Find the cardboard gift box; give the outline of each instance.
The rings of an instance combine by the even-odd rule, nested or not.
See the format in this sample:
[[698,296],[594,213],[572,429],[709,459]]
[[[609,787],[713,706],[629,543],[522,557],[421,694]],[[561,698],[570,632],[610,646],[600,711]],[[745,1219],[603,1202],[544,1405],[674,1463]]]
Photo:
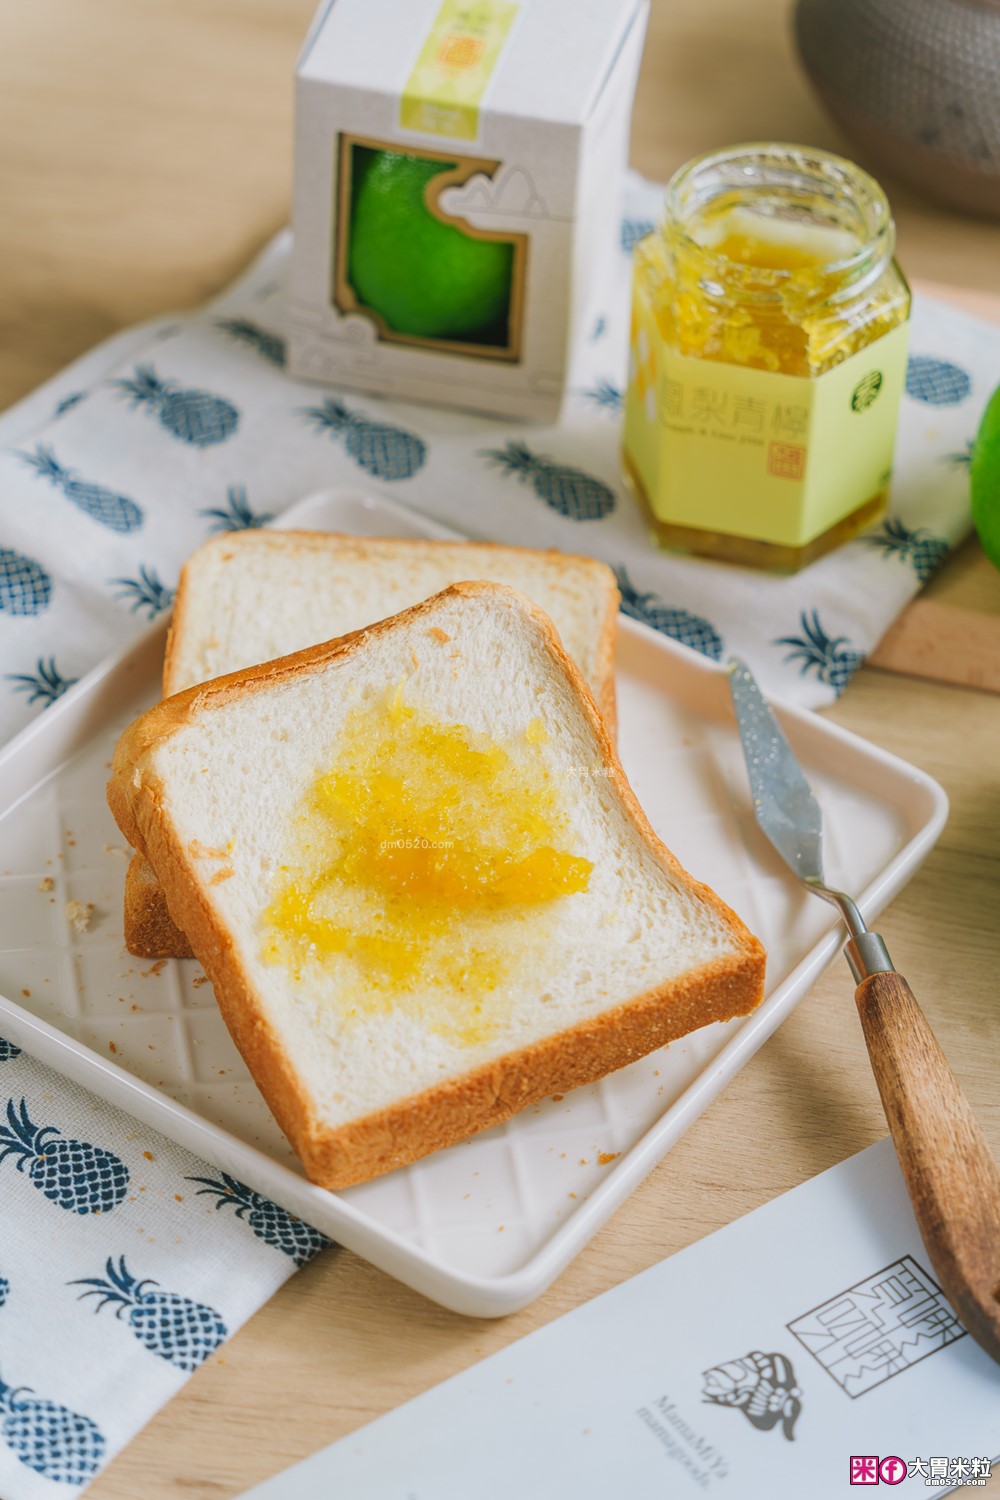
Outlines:
[[298,63],[296,95],[295,247],[289,315],[290,372],[302,378],[506,416],[552,421],[560,408],[574,339],[587,337],[615,252],[632,101],[646,21],[647,0],[368,0],[332,0],[317,15]]

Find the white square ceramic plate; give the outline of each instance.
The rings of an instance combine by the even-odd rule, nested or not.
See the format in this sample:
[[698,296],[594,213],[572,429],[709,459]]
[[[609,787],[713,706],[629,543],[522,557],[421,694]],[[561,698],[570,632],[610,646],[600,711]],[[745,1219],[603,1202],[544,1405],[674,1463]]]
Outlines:
[[[121,905],[126,852],[105,804],[104,788],[115,739],[130,719],[158,699],[165,631],[163,623],[84,679],[0,753],[0,1034],[247,1183],[425,1294],[465,1314],[496,1316],[526,1305],[546,1287],[783,1019],[840,948],[832,910],[803,893],[756,829],[723,669],[661,634],[622,618],[617,666],[621,756],[627,773],[655,828],[693,874],[711,884],[761,938],[768,949],[767,1000],[751,1018],[703,1030],[593,1085],[529,1109],[504,1125],[369,1184],[334,1195],[307,1182],[230,1040],[199,965],[189,960],[152,964],[131,958],[122,946]],[[944,826],[947,799],[925,774],[806,711],[779,707],[780,717],[824,808],[828,878],[860,896],[865,916],[874,917],[910,878]],[[382,535],[453,535],[389,501],[341,492],[313,496],[283,515],[283,526]],[[73,898],[95,906],[88,932],[75,934],[64,910]]]

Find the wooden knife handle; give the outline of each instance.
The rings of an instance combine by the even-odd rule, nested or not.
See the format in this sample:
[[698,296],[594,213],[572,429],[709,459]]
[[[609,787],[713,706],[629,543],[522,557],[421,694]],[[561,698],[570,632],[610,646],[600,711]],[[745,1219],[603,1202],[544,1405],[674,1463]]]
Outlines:
[[943,1290],[965,1329],[1000,1364],[1000,1172],[967,1100],[909,986],[901,974],[873,973],[858,985],[855,996],[875,1077],[924,1244]]

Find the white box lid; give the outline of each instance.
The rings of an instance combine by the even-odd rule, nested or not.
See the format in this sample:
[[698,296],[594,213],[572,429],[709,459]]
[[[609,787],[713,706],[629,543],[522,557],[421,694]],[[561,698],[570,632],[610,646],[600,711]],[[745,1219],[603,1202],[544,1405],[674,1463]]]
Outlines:
[[[518,13],[491,76],[483,107],[491,114],[570,124],[583,123],[597,101],[625,39],[642,14],[643,0],[517,0]],[[381,94],[402,92],[441,7],[441,0],[323,0],[298,63],[298,77]]]

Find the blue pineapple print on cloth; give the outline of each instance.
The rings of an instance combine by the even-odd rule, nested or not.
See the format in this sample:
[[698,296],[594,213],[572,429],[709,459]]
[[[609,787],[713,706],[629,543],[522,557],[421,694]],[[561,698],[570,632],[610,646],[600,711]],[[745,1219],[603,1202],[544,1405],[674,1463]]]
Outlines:
[[123,1255],[116,1266],[112,1256],[106,1262],[106,1278],[82,1278],[71,1283],[90,1288],[81,1294],[81,1299],[94,1296],[101,1298],[95,1310],[98,1314],[107,1305],[115,1305],[115,1316],[120,1319],[126,1313],[131,1332],[148,1350],[182,1370],[193,1371],[222,1344],[228,1335],[228,1329],[219,1314],[213,1309],[176,1293],[145,1289],[158,1287],[159,1283],[150,1279],[139,1281],[130,1273]]
[[864,658],[864,653],[850,648],[848,636],[829,637],[822,626],[817,611],[813,610],[811,616],[804,610],[800,616],[801,636],[778,637],[772,644],[794,647],[783,659],[787,662],[798,661],[800,677],[815,669],[818,680],[833,688],[838,697]]
[[117,379],[111,383],[130,398],[133,407],[145,407],[171,435],[199,449],[226,441],[237,430],[240,415],[236,407],[223,398],[201,389],[183,389],[176,382],[161,380],[151,365],[139,365],[131,379]]
[[0,1438],[22,1464],[51,1481],[79,1486],[91,1480],[99,1470],[105,1449],[105,1440],[97,1425],[89,1418],[48,1400],[38,1399],[28,1387],[13,1388],[0,1379]]
[[284,367],[286,362],[286,340],[278,335],[263,329],[249,320],[241,319],[223,319],[216,321],[216,326],[237,342],[251,348],[271,363],[278,367]]
[[203,509],[198,513],[214,522],[209,529],[212,533],[229,532],[260,528],[275,519],[273,513],[261,512],[254,512],[249,505],[244,485],[234,485],[227,488],[227,502],[225,507]]
[[562,516],[579,521],[602,519],[615,509],[616,496],[607,484],[577,468],[560,464],[544,456],[535,455],[523,441],[510,440],[503,449],[484,450],[487,461],[505,474],[514,474],[522,484],[530,482],[537,496]]
[[12,1043],[1,1037],[0,1038],[0,1062],[9,1061],[21,1054],[21,1049]]
[[0,1309],[4,1306],[10,1294],[10,1282],[0,1274]]
[[625,569],[620,567],[614,569],[621,595],[621,609],[624,614],[665,634],[716,661],[720,660],[723,648],[723,639],[708,620],[685,609],[668,605],[654,594],[638,592],[632,584]]
[[74,505],[95,521],[113,531],[125,534],[141,528],[144,518],[143,511],[133,500],[104,486],[79,479],[72,470],[64,467],[57,460],[52,447],[38,443],[34,453],[18,452],[18,456],[55,487]]
[[53,415],[55,418],[59,418],[71,410],[85,399],[88,393],[84,391],[78,391],[70,394],[60,400],[55,409]]
[[306,1265],[320,1251],[331,1246],[333,1242],[322,1233],[226,1173],[221,1173],[221,1180],[193,1176],[186,1180],[203,1184],[198,1195],[208,1194],[216,1196],[216,1210],[233,1205],[237,1218],[244,1220],[259,1239],[290,1256],[298,1268]]
[[860,538],[861,542],[880,551],[884,558],[896,558],[905,563],[911,563],[918,580],[922,583],[927,581],[942,563],[949,551],[948,543],[929,532],[926,528],[910,529],[898,518],[890,517],[883,522],[879,531]]
[[626,253],[630,253],[634,245],[653,231],[656,226],[651,220],[626,218],[621,222],[620,242],[622,248]]
[[583,392],[585,399],[594,405],[603,410],[616,415],[622,411],[623,405],[623,392],[611,382],[605,379],[599,379],[595,385]]
[[41,613],[48,607],[52,593],[52,578],[39,563],[9,548],[0,547],[0,611],[19,616],[32,616]]
[[320,407],[302,408],[302,415],[320,431],[326,432],[335,439],[343,439],[346,454],[364,471],[379,479],[393,481],[408,478],[421,469],[426,459],[427,445],[418,435],[396,426],[375,422],[349,409],[341,400],[327,397]]
[[13,692],[27,692],[29,705],[40,701],[45,708],[49,707],[61,697],[79,679],[63,677],[57,668],[54,657],[49,657],[47,661],[42,657],[37,660],[35,674],[7,674],[7,680],[14,684]]
[[910,397],[923,403],[938,406],[958,405],[970,394],[972,386],[971,378],[965,370],[949,361],[924,355],[911,355],[908,364],[905,385],[906,392]]
[[176,592],[162,583],[155,570],[142,565],[137,579],[117,578],[108,581],[119,589],[115,597],[130,601],[130,612],[135,613],[141,609],[145,610],[149,621],[170,608]]
[[31,1184],[63,1209],[82,1215],[111,1212],[125,1197],[129,1181],[129,1170],[117,1156],[101,1147],[63,1136],[56,1126],[37,1127],[30,1119],[25,1101],[22,1097],[19,1111],[11,1098],[6,1111],[7,1125],[0,1125],[0,1165],[10,1157],[16,1158],[17,1170],[23,1173],[26,1166]]

